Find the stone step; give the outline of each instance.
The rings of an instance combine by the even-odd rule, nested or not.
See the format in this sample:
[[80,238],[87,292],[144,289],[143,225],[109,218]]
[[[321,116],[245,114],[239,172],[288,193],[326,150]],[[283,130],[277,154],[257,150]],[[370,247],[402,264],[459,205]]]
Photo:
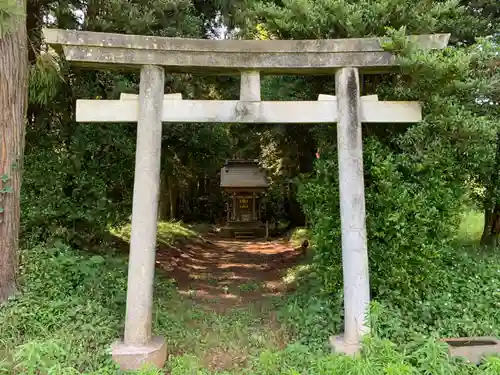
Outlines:
[[255,238],[255,233],[253,232],[241,232],[239,231],[234,233],[234,238],[237,239],[250,239]]

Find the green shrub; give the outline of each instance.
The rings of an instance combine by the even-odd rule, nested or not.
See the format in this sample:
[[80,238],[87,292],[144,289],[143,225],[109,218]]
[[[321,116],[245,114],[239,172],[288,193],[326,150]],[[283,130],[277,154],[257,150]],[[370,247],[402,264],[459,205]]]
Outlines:
[[250,374],[269,375],[281,374],[285,375],[306,374],[329,375],[378,375],[382,374],[403,375],[425,374],[440,375],[490,375],[497,374],[500,368],[500,358],[493,357],[488,359],[478,367],[466,364],[461,361],[450,359],[447,354],[447,349],[433,340],[418,342],[413,342],[403,348],[385,340],[368,338],[365,342],[361,355],[354,357],[322,353],[300,344],[293,344],[279,352],[266,351],[262,353],[256,362]]
[[[498,273],[500,261],[498,256],[487,257],[463,252],[445,254],[450,267],[442,287],[416,301],[405,300],[405,305],[398,305],[398,298],[374,302],[371,315],[372,338],[367,338],[362,354],[355,358],[329,354],[326,344],[329,335],[339,331],[342,324],[342,293],[333,298],[321,293],[322,284],[314,278],[314,269],[298,276],[298,293],[289,299],[279,316],[301,340],[281,350],[271,349],[252,353],[255,357],[247,368],[216,374],[316,374],[321,375],[344,374],[398,374],[489,375],[498,374],[500,360],[493,357],[477,368],[448,358],[443,347],[437,344],[435,338],[441,336],[499,334],[498,295],[500,289]],[[109,344],[118,338],[122,329],[126,284],[126,263],[121,256],[94,256],[76,251],[60,243],[50,248],[36,246],[22,252],[22,292],[0,309],[0,374],[53,375],[89,374],[94,375],[120,374],[109,355]],[[237,310],[229,317],[213,315],[175,299],[172,284],[159,278],[156,282],[157,307],[163,312],[155,315],[155,329],[166,334],[171,351],[181,353],[188,347],[210,348],[206,340],[216,340],[218,347],[232,347],[235,332],[240,332],[239,340],[260,340],[249,344],[260,350],[271,347],[265,344],[265,337],[254,337],[249,334],[254,317],[245,310]],[[215,373],[202,366],[199,358],[187,353],[169,358],[168,373],[207,375]],[[137,374],[150,375],[162,373],[155,370],[145,370]],[[214,338],[204,335],[211,329],[219,334]],[[200,326],[192,326],[197,320],[203,320]]]
[[7,307],[0,310],[1,340],[8,351],[20,351],[21,355],[31,346],[30,350],[39,351],[46,347],[52,338],[57,337],[59,342],[64,342],[63,346],[48,346],[57,351],[58,358],[64,358],[64,363],[70,363],[79,370],[89,370],[107,361],[106,349],[112,341],[116,339],[116,335],[121,326],[121,319],[123,315],[126,287],[126,267],[122,259],[116,259],[82,255],[59,243],[54,248],[48,249],[42,246],[35,247],[23,252],[22,267],[22,294],[10,299]]
[[133,182],[133,172],[135,143],[134,130],[125,130],[122,125],[110,125],[106,127],[72,123],[67,128],[48,130],[43,127],[28,130],[23,174],[22,217],[23,232],[30,236],[36,235],[43,241],[50,237],[57,237],[79,248],[100,239],[106,231],[109,224],[119,225],[128,219],[131,209]]
[[[368,138],[364,144],[368,243],[372,297],[378,304],[379,324],[375,327],[376,336],[402,344],[422,335],[459,336],[499,335],[498,292],[500,288],[500,258],[495,254],[489,253],[481,256],[457,245],[455,239],[459,227],[465,188],[458,184],[436,163],[403,153],[397,154],[374,138]],[[288,319],[301,341],[309,344],[325,342],[331,334],[339,332],[342,328],[343,307],[342,300],[342,264],[340,242],[340,219],[336,152],[325,150],[316,165],[316,174],[305,181],[301,187],[299,197],[311,222],[315,254],[308,278],[316,281],[316,288],[312,290],[309,281],[288,304]]]
[[[491,69],[487,66],[498,53],[498,46],[482,40],[469,48],[448,48],[442,51],[419,51],[414,48],[404,48],[400,56],[401,74],[377,83],[377,94],[387,100],[422,100],[424,121],[407,127],[397,124],[363,125],[363,153],[371,293],[386,317],[378,328],[380,337],[388,337],[402,344],[416,334],[469,335],[498,333],[495,294],[498,287],[498,258],[483,259],[453,248],[465,203],[470,203],[470,197],[479,202],[474,187],[487,187],[495,170],[494,163],[496,133],[498,129],[494,110],[489,110],[476,99],[480,96],[491,98],[491,85],[484,84],[491,80]],[[334,127],[316,129],[322,157],[316,162],[314,173],[303,180],[299,190],[299,199],[311,225],[315,253],[312,270],[320,285],[320,296],[326,301],[337,298],[343,289],[337,154]],[[392,37],[405,33],[403,28],[398,32],[390,31]],[[301,305],[304,312],[311,307],[305,301]],[[336,316],[342,314],[340,303]]]
[[[39,245],[22,252],[21,280],[22,292],[9,300],[7,305],[0,309],[0,353],[5,352],[5,368],[16,369],[16,373],[35,374],[35,368],[48,374],[70,374],[83,372],[101,374],[117,374],[116,369],[109,356],[109,345],[118,338],[123,328],[123,320],[125,309],[127,278],[126,277],[127,268],[125,260],[119,256],[94,256],[76,251],[61,243],[57,243],[54,247],[49,248]],[[168,298],[168,294],[161,291],[169,290],[170,286],[159,280],[161,298]],[[153,374],[151,371],[142,374]]]
[[[423,165],[417,170],[413,169],[415,162],[404,155],[396,155],[375,139],[368,139],[365,145],[365,167],[367,224],[372,292],[374,296],[398,293],[405,298],[416,298],[428,287],[441,279],[440,266],[443,259],[441,249],[445,247],[458,223],[461,197],[464,193],[461,187],[454,185],[444,177],[441,171]],[[315,247],[315,264],[325,292],[334,294],[342,289],[342,280],[340,238],[340,220],[337,159],[336,152],[325,153],[316,165],[316,175],[303,184],[299,192],[299,197],[311,222]]]

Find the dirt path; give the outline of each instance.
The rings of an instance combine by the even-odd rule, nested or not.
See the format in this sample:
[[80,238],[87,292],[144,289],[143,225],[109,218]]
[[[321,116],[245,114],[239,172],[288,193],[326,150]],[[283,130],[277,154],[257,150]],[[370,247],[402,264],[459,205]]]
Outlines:
[[167,272],[169,276],[175,279],[180,293],[187,295],[200,302],[217,302],[215,305],[223,309],[239,306],[266,297],[279,294],[284,290],[282,278],[285,271],[299,261],[301,252],[278,241],[229,240],[212,237],[205,241],[200,240],[190,241],[177,247],[160,248],[157,255],[157,265]]
[[175,279],[179,296],[166,301],[162,306],[159,320],[165,324],[165,337],[169,337],[170,354],[176,356],[192,355],[201,366],[214,371],[241,371],[250,365],[252,358],[256,358],[265,349],[275,350],[284,348],[289,341],[289,331],[278,321],[277,308],[283,300],[275,297],[285,291],[287,287],[282,280],[286,271],[301,259],[301,252],[279,241],[244,241],[221,239],[214,236],[210,236],[203,239],[190,239],[173,246],[160,246],[157,255],[157,267],[162,270],[171,278]]

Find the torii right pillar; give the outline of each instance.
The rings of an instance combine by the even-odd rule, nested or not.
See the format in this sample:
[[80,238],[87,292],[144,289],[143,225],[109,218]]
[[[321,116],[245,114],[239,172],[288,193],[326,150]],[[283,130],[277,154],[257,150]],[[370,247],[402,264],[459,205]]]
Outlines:
[[360,90],[358,69],[347,67],[338,70],[335,77],[337,103],[338,109],[337,136],[338,149],[339,181],[342,245],[345,323],[343,335],[332,337],[331,341],[334,351],[347,354],[353,354],[359,351],[362,338],[370,331],[366,323],[369,311],[370,297],[367,241],[363,167],[362,134],[360,111]]

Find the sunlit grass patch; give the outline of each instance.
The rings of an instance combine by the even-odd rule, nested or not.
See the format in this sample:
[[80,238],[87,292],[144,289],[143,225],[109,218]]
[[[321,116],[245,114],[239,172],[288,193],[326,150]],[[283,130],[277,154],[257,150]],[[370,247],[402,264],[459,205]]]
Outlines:
[[460,226],[457,235],[456,239],[459,243],[469,245],[478,245],[481,237],[484,225],[484,213],[476,210],[470,210],[462,214]]
[[[176,241],[184,239],[199,237],[199,234],[193,229],[181,222],[167,221],[160,221],[157,226],[157,238],[158,242],[168,246],[173,245]],[[127,242],[130,242],[131,230],[131,224],[129,223],[120,227],[114,227],[110,228],[110,233],[115,236]]]
[[294,247],[298,247],[302,245],[303,241],[307,239],[307,241],[310,237],[309,229],[305,228],[295,228],[291,234],[290,238],[290,242]]
[[311,264],[302,264],[291,268],[287,270],[286,274],[283,278],[284,283],[287,285],[295,284],[297,281],[311,270]]

